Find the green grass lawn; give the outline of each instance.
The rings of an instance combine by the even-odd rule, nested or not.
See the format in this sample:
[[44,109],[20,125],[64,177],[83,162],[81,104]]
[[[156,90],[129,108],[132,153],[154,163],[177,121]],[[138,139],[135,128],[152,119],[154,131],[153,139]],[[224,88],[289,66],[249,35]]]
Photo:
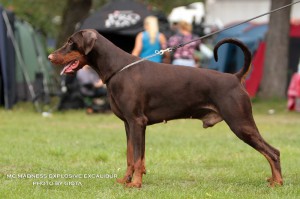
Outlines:
[[[267,187],[266,178],[271,175],[269,164],[263,156],[238,139],[223,121],[212,128],[203,129],[201,120],[182,120],[170,121],[166,124],[159,124],[147,127],[146,150],[146,158],[147,174],[143,179],[143,189],[129,189],[115,183],[115,176],[122,177],[126,168],[126,141],[123,123],[112,114],[86,115],[84,110],[63,112],[56,112],[50,117],[46,118],[34,112],[31,107],[24,108],[20,104],[12,111],[0,110],[0,198],[148,198],[246,198],[300,198],[300,113],[290,113],[285,110],[285,102],[281,101],[263,102],[256,100],[253,104],[255,119],[262,135],[270,144],[280,149],[284,186],[272,188]],[[275,109],[275,114],[268,114],[268,109]]]

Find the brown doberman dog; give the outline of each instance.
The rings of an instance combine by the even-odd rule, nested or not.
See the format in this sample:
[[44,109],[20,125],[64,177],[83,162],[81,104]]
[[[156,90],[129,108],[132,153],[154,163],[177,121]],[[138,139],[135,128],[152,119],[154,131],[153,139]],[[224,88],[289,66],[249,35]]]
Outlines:
[[156,63],[145,60],[123,70],[125,66],[141,59],[125,52],[114,45],[94,30],[86,29],[73,34],[64,46],[49,55],[49,60],[55,65],[65,65],[62,74],[73,74],[87,64],[93,67],[102,80],[106,83],[112,111],[124,122],[127,139],[127,170],[124,177],[117,182],[125,184],[129,187],[141,187],[143,174],[146,174],[145,161],[145,126],[170,120],[184,118],[202,119],[204,129],[210,127],[223,120],[227,123],[236,136],[265,156],[271,166],[272,176],[268,180],[271,186],[278,184],[283,185],[280,162],[280,152],[268,144],[259,133],[252,115],[252,109],[250,100],[241,82],[250,68],[251,54],[245,45],[235,39],[226,39],[219,42],[215,47],[214,52],[215,57],[217,61],[217,50],[223,43],[232,43],[241,48],[244,54],[244,67],[235,74],[222,73],[213,70]]

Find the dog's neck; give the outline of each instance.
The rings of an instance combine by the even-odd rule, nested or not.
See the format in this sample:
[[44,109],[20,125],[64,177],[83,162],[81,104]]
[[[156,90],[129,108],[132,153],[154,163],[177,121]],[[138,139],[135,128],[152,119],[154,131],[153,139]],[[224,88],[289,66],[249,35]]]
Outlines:
[[140,59],[136,57],[131,55],[124,51],[119,48],[102,36],[98,35],[96,42],[95,42],[93,50],[90,53],[89,58],[90,64],[93,68],[98,74],[103,82],[106,83],[118,72],[124,67],[128,64]]

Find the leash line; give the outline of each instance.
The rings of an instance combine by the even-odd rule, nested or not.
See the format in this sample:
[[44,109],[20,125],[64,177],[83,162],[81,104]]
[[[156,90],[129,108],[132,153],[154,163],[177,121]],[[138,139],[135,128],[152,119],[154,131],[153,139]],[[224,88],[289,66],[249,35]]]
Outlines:
[[219,30],[213,32],[198,38],[187,42],[186,43],[182,43],[176,46],[172,47],[162,50],[155,50],[155,53],[149,56],[143,58],[139,60],[127,65],[117,72],[120,72],[134,65],[149,59],[156,56],[161,55],[162,55],[166,52],[171,52],[186,45],[211,36],[216,34],[227,30],[238,26],[245,23],[249,22],[253,20],[261,17],[281,10],[291,6],[295,4],[300,3],[300,0],[299,0],[278,8],[272,10],[268,12],[257,16],[246,20],[241,22],[227,27],[223,29]]
[[120,72],[136,64],[149,59],[158,55],[162,55],[166,52],[170,52],[173,50],[170,48],[168,48],[164,50],[155,50],[155,53],[149,56],[143,58],[139,60],[127,65],[120,70],[119,72]]

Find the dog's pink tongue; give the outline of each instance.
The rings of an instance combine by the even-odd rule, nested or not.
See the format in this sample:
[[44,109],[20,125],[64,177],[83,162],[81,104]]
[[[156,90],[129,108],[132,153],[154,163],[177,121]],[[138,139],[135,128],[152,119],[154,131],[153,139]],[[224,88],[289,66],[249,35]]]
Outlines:
[[66,73],[75,71],[73,70],[76,69],[79,64],[79,61],[77,60],[75,61],[71,63],[70,63],[64,67],[60,74],[61,75],[65,74]]

